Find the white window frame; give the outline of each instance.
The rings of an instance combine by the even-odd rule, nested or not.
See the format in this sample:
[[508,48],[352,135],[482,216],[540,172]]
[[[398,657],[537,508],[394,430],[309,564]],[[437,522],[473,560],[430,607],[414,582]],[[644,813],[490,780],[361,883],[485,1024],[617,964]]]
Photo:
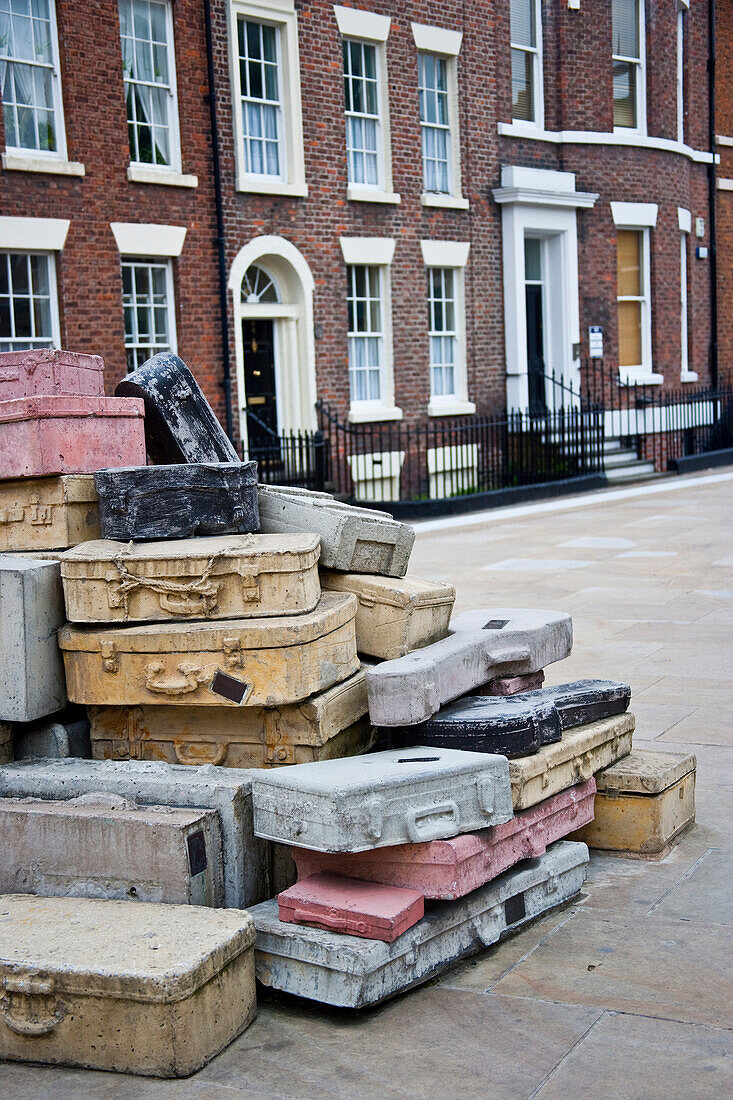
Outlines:
[[690,211],[684,208],[678,208],[678,222],[680,233],[680,339],[681,343],[680,366],[680,376],[681,382],[686,383],[698,381],[698,373],[689,369],[689,338],[688,285],[688,265],[689,243],[692,227],[692,220]]
[[534,118],[530,120],[512,118],[512,126],[532,131],[544,130],[544,99],[543,66],[542,0],[536,0],[535,7],[535,47],[529,47],[511,42],[511,31],[510,35],[510,60],[509,73],[511,82],[511,51],[516,49],[533,55],[532,69],[533,73],[533,112]]
[[633,383],[663,383],[663,376],[655,373],[653,369],[652,344],[651,262],[650,226],[646,225],[616,223],[617,229],[641,233],[641,294],[633,296],[622,296],[617,293],[616,297],[618,318],[618,303],[625,301],[640,302],[641,340],[641,364],[619,366],[619,376],[622,382]]
[[[167,87],[168,126],[170,149],[170,165],[158,164],[132,159],[132,150],[129,151],[128,179],[138,182],[158,182],[157,176],[163,177],[160,182],[164,182],[166,177],[181,177],[181,150],[175,57],[175,48],[173,22],[173,8],[171,0],[152,0],[165,6],[166,45],[169,85],[151,85],[144,81],[134,81],[148,86]],[[125,109],[127,114],[127,90],[130,82],[123,70]],[[120,29],[120,47],[122,38]]]
[[[349,201],[390,203],[397,204],[401,202],[401,198],[393,189],[387,59],[386,44],[391,24],[389,17],[366,11],[334,5],[334,15],[343,41],[361,42],[374,48],[376,61],[378,106],[378,182],[376,186],[350,182],[348,176],[348,152],[347,157],[347,197]],[[345,134],[347,117],[345,113]]]
[[638,28],[639,58],[614,53],[612,44],[612,62],[617,60],[625,62],[634,63],[636,100],[636,125],[632,127],[614,125],[614,133],[623,134],[636,134],[644,136],[647,134],[647,87],[646,64],[645,13],[645,0],[638,0]]
[[[51,327],[50,339],[50,347],[57,349],[61,347],[58,295],[56,258],[53,252],[45,250],[5,247],[0,243],[0,263],[6,263],[5,256],[9,254],[19,254],[29,258],[33,256],[39,256],[45,258],[48,263],[49,293],[49,303]],[[33,342],[36,338],[19,338],[15,339],[11,338],[0,338],[0,352],[16,349],[3,346],[5,341],[21,343],[30,342],[33,348],[49,347],[48,342]],[[11,295],[11,320],[14,319]]]
[[676,72],[677,86],[677,139],[678,143],[684,143],[684,67],[685,45],[685,16],[689,8],[688,0],[678,0],[677,21],[677,68]]
[[[421,240],[421,250],[426,274],[434,268],[453,270],[455,326],[454,394],[450,395],[432,395],[432,354],[428,355],[430,375],[430,396],[427,409],[428,416],[467,415],[476,412],[476,405],[468,399],[466,351],[467,345],[465,290],[465,272],[470,250],[469,242],[437,240]],[[433,334],[430,328],[429,337]]]
[[[305,171],[297,15],[294,0],[228,0],[228,40],[235,154],[235,187],[236,191],[298,197],[305,197],[308,193]],[[246,171],[244,153],[244,137],[241,114],[242,96],[239,66],[238,25],[239,18],[273,27],[277,32],[278,70],[280,103],[279,132],[280,176],[257,175]]]
[[446,63],[447,75],[449,137],[449,192],[443,193],[422,191],[421,202],[422,206],[468,210],[470,202],[462,196],[462,184],[458,72],[458,59],[462,43],[462,33],[445,28],[413,23],[411,29],[418,54],[434,54]]
[[353,422],[375,422],[402,419],[402,410],[396,407],[394,401],[394,370],[391,283],[391,264],[394,256],[395,240],[391,238],[341,238],[340,243],[343,259],[347,269],[354,266],[376,267],[380,269],[381,322],[382,351],[380,401],[350,401],[349,420]]
[[[146,349],[147,355],[136,365],[140,365],[148,358],[162,350],[170,350],[173,354],[177,354],[177,337],[175,311],[175,291],[172,266],[172,260],[166,256],[156,257],[147,255],[137,256],[122,253],[120,259],[121,263],[120,268],[121,272],[125,265],[137,267],[161,268],[165,271],[166,293],[166,311],[169,337],[168,348],[159,347],[152,345]],[[123,339],[126,358],[129,350],[144,347],[140,343],[132,344],[128,343],[126,331]],[[123,289],[123,330],[125,302]]]
[[44,254],[49,257],[51,297],[51,311],[53,348],[61,347],[58,296],[56,253],[61,251],[64,247],[71,221],[64,219],[0,216],[0,251],[30,254]]

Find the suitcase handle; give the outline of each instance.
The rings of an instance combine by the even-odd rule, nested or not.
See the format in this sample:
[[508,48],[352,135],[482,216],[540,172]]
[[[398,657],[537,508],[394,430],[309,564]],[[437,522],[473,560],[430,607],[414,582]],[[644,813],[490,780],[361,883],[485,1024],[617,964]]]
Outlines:
[[65,1016],[67,1011],[66,1006],[52,997],[53,985],[51,980],[30,976],[7,975],[2,983],[6,995],[0,998],[0,1012],[7,1027],[17,1034],[32,1037],[46,1035],[53,1031]]
[[160,662],[152,662],[145,667],[146,679],[145,687],[151,692],[174,696],[186,694],[196,691],[201,683],[207,679],[207,673],[199,666],[186,662],[180,663],[176,668],[176,672],[168,677],[161,675],[164,671],[164,665]]
[[449,816],[452,822],[457,828],[459,821],[459,813],[458,806],[453,800],[409,812],[406,817],[406,824],[409,837],[413,843],[428,841],[445,837],[445,817]]
[[217,766],[222,764],[227,755],[228,744],[219,744],[203,741],[188,743],[175,739],[174,744],[175,755],[178,763],[185,765],[203,765],[212,764]]
[[335,930],[343,930],[354,933],[364,933],[367,929],[366,922],[324,913],[314,913],[308,910],[295,909],[293,913],[294,921],[298,923],[317,923]]
[[202,592],[160,592],[159,597],[159,602],[161,609],[175,615],[208,614],[216,608],[216,598]]

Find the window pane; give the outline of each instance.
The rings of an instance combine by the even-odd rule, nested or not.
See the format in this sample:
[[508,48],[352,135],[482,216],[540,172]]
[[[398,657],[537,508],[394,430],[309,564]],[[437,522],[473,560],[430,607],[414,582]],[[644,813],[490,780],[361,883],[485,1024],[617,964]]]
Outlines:
[[620,56],[638,58],[639,54],[639,0],[612,0],[613,46],[613,53]]
[[613,60],[613,95],[614,125],[624,127],[635,127],[637,123],[636,98],[636,80],[638,66],[632,62]]
[[640,302],[619,301],[618,306],[619,338],[619,365],[623,367],[628,366],[637,366],[642,364],[641,319],[641,311],[642,307]]
[[642,245],[642,234],[634,230],[618,230],[617,235],[617,293],[619,297],[642,296],[643,292],[642,285],[641,253]]
[[125,261],[122,265],[123,299],[123,311],[125,331],[125,344],[128,355],[128,371],[158,352],[172,350],[171,336],[173,323],[172,318],[173,303],[169,299],[169,270],[167,264],[139,261]]
[[149,0],[120,0],[119,11],[123,76],[125,82],[128,129],[131,162],[170,166],[173,162],[173,152],[171,148],[172,56],[172,44],[168,39],[167,5]]
[[541,268],[541,242],[535,238],[525,238],[524,246],[525,268],[525,280],[530,281],[538,281],[542,279]]
[[535,0],[511,0],[511,44],[533,47],[537,46],[536,37],[536,23]]
[[512,49],[511,54],[512,88],[512,117],[519,120],[534,121],[534,89],[533,84],[534,62],[534,55],[522,50]]
[[279,178],[281,174],[281,122],[282,114],[277,56],[277,29],[248,20],[239,19],[239,40],[243,138],[244,146],[244,168],[247,173]]

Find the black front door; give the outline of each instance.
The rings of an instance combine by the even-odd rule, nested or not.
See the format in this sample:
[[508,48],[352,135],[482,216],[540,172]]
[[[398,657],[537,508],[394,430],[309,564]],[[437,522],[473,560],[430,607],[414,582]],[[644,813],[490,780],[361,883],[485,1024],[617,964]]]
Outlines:
[[541,284],[533,284],[528,283],[525,288],[526,294],[526,317],[529,409],[531,414],[538,415],[546,412],[545,375],[543,318],[543,288]]
[[243,319],[244,381],[249,452],[252,458],[257,458],[259,451],[263,460],[267,452],[274,455],[278,446],[278,427],[273,340],[274,332],[273,320]]

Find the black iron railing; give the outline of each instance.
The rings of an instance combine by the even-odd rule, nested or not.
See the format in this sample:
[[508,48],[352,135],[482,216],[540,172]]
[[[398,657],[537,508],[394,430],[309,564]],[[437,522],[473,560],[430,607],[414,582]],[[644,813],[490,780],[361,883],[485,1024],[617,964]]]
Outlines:
[[301,487],[317,491],[324,491],[328,465],[327,444],[321,431],[294,431],[278,434],[257,418],[252,443],[243,449],[243,459],[258,461],[258,480],[262,483]]

